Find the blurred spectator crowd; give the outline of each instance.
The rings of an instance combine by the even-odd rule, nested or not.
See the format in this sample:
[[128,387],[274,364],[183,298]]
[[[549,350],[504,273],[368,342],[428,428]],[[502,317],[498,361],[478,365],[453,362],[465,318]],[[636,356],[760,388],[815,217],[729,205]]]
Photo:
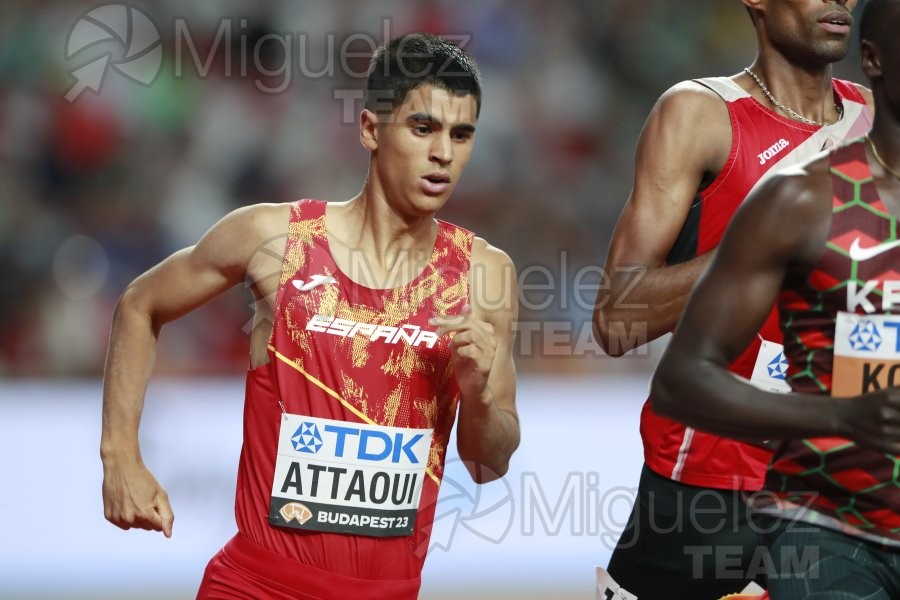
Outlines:
[[[150,16],[159,29],[164,58],[160,75],[147,87],[108,71],[100,94],[85,91],[74,103],[64,100],[80,59],[106,51],[121,59],[126,50],[112,41],[67,59],[66,38],[77,19],[101,3],[6,0],[0,6],[0,376],[96,375],[101,372],[114,302],[130,280],[172,252],[193,243],[216,220],[234,208],[255,202],[284,202],[303,197],[343,200],[359,192],[366,172],[367,154],[360,146],[355,122],[364,76],[371,41],[420,29],[463,39],[483,70],[485,89],[474,159],[442,217],[470,228],[510,254],[521,272],[530,266],[544,267],[554,275],[553,289],[523,303],[523,321],[571,323],[573,341],[588,322],[590,311],[564,292],[582,267],[602,265],[612,228],[631,185],[633,149],[645,116],[660,93],[683,78],[734,73],[755,57],[753,29],[739,2],[647,0],[477,0],[420,2],[412,0],[212,0],[128,2]],[[163,332],[157,370],[169,373],[235,373],[246,366],[251,302],[249,289],[237,289]],[[538,368],[554,355],[536,343],[522,354],[524,368]],[[599,368],[596,357],[587,357],[582,368]],[[290,53],[278,40],[290,33]]]

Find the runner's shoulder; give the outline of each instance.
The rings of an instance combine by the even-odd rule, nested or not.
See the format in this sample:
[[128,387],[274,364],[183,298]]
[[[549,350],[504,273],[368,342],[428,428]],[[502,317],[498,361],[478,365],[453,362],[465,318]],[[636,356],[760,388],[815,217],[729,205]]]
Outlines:
[[732,127],[727,105],[717,93],[696,81],[683,81],[670,88],[660,96],[652,110],[642,134],[642,144],[650,151],[650,155],[680,166],[690,172],[697,167],[708,173],[717,172],[724,164],[732,147]]
[[712,149],[730,149],[731,135],[731,118],[726,104],[720,96],[711,89],[695,81],[690,80],[681,82],[671,87],[660,96],[653,108],[645,132],[652,131],[683,146],[692,143],[702,146],[708,151]]
[[475,236],[472,243],[471,259],[472,265],[482,265],[492,271],[499,271],[508,268],[514,270],[514,265],[512,260],[506,252],[499,248],[492,245],[483,238]]
[[668,114],[683,115],[691,118],[694,126],[702,128],[710,119],[714,123],[723,119],[726,123],[730,122],[728,116],[727,107],[721,96],[708,87],[695,80],[686,80],[673,85],[661,95],[657,102],[656,109],[663,111]]
[[238,208],[231,212],[225,219],[231,221],[238,232],[246,237],[244,241],[252,240],[256,242],[261,242],[276,236],[282,236],[286,234],[290,217],[291,203],[259,203]]

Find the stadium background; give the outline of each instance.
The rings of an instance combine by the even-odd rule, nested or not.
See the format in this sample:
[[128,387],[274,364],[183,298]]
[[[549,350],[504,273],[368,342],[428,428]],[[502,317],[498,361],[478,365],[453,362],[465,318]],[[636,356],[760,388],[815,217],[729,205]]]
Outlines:
[[[422,598],[591,598],[594,565],[605,565],[628,508],[642,458],[636,425],[648,378],[661,344],[616,361],[599,354],[589,337],[590,306],[611,231],[631,184],[633,149],[645,116],[660,93],[683,78],[736,72],[754,59],[753,29],[739,0],[481,1],[342,0],[336,1],[175,0],[127,3],[149,15],[161,33],[162,72],[146,87],[108,70],[99,96],[88,91],[72,104],[63,98],[73,84],[70,71],[109,50],[113,62],[128,62],[122,43],[106,42],[67,59],[66,39],[75,23],[100,2],[5,1],[0,8],[0,478],[0,512],[8,523],[0,542],[0,596],[14,598],[191,598],[206,560],[233,531],[232,504],[250,309],[250,291],[239,288],[164,331],[142,431],[146,460],[172,495],[176,515],[175,538],[118,530],[102,521],[99,458],[99,382],[114,301],[130,279],[175,250],[190,244],[220,216],[241,205],[309,197],[346,200],[360,189],[368,160],[342,98],[363,86],[368,40],[418,30],[465,37],[484,74],[484,100],[473,161],[441,218],[469,227],[510,254],[520,271],[523,328],[518,347],[523,443],[505,480],[477,490],[451,465],[423,585]],[[183,23],[202,63],[212,55],[206,76],[183,44],[176,72],[176,21]],[[294,43],[287,73],[266,77],[254,65],[273,71],[286,64],[282,46],[270,36],[289,33]],[[836,70],[843,77],[861,81],[855,50]],[[232,24],[231,38],[215,44],[224,22]]]

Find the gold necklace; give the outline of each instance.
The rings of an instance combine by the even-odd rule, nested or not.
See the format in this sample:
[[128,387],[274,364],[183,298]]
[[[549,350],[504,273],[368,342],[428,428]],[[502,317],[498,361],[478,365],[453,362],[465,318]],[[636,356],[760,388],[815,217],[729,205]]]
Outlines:
[[900,173],[892,168],[882,159],[877,150],[874,143],[870,138],[868,134],[866,134],[865,138],[870,147],[873,154],[878,163],[890,174],[896,178],[900,180]]
[[[751,76],[773,105],[780,110],[788,114],[795,119],[813,125],[823,127],[829,125],[824,122],[819,122],[808,118],[802,115],[776,100],[761,79],[750,68],[746,67],[742,70]],[[843,117],[843,107],[836,103],[834,105],[838,116],[836,120],[833,124],[841,121]]]

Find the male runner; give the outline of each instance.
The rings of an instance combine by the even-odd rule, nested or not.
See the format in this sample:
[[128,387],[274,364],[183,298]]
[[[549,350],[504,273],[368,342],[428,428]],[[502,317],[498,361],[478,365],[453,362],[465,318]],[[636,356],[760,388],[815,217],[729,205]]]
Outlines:
[[[605,268],[612,287],[599,293],[594,317],[597,337],[611,355],[618,355],[672,330],[696,281],[710,261],[729,220],[746,195],[774,170],[800,161],[847,138],[862,135],[870,126],[867,89],[831,77],[831,64],[846,56],[855,1],[791,0],[742,0],[752,17],[758,40],[758,56],[752,65],[739,75],[682,82],[662,95],[650,115],[638,143],[633,189],[614,232]],[[640,421],[646,461],[632,514],[608,566],[616,582],[640,597],[657,598],[676,590],[686,598],[715,598],[741,587],[740,582],[722,577],[723,570],[747,572],[758,540],[748,526],[739,492],[761,488],[769,450],[700,432],[657,414],[647,403]],[[779,377],[770,377],[765,367],[782,352],[774,313],[730,367],[735,373],[771,388],[787,387]],[[699,563],[693,549],[701,546],[719,549]]]
[[[897,228],[900,211],[900,23],[900,0],[870,0],[864,8],[861,25],[861,60],[877,106],[872,133],[774,177],[755,192],[737,214],[711,266],[698,285],[654,378],[652,393],[655,410],[706,431],[753,440],[782,439],[768,470],[764,492],[752,496],[753,505],[782,519],[773,524],[759,523],[771,555],[764,563],[770,571],[768,586],[773,600],[809,598],[886,600],[900,598],[900,395],[895,374],[900,370],[900,320],[895,316],[900,305],[900,245]],[[734,378],[726,367],[755,335],[776,299],[780,313],[792,394],[768,393]]]
[[[515,372],[511,351],[516,305],[515,274],[509,257],[470,232],[434,218],[453,191],[471,155],[481,99],[480,76],[474,61],[457,47],[433,35],[409,35],[393,40],[373,56],[360,123],[361,143],[370,153],[369,172],[360,195],[342,204],[305,200],[289,204],[262,204],[236,210],[215,224],[196,245],[176,253],[134,281],[117,304],[105,373],[101,453],[104,467],[103,492],[106,518],[120,527],[159,530],[171,537],[174,517],[165,491],[141,461],[137,429],[160,328],[244,280],[251,281],[257,304],[246,390],[244,432],[235,506],[238,534],[209,562],[199,592],[199,598],[416,598],[450,433],[459,404],[458,449],[476,482],[502,476],[520,437],[514,400]],[[481,299],[492,299],[491,311]]]

